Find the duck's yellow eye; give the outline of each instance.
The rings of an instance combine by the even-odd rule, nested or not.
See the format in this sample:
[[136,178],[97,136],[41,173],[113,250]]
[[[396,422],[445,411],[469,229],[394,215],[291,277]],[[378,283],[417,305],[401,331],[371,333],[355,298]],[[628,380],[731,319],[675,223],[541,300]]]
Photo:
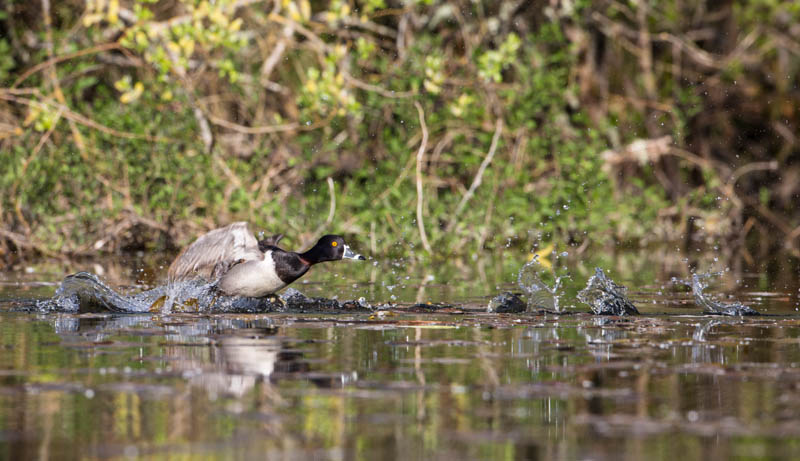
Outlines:
[[335,241],[330,244],[334,247],[336,247],[338,244],[338,242]]

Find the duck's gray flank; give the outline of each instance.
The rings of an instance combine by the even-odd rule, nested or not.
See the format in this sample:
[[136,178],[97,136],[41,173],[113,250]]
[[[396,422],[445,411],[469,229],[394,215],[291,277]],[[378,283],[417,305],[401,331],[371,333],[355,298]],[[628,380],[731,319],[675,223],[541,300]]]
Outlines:
[[217,286],[222,292],[230,294],[234,293],[241,296],[254,297],[261,297],[278,291],[290,283],[282,280],[277,271],[272,250],[268,250],[263,255],[263,259],[244,262],[234,266],[221,277]]

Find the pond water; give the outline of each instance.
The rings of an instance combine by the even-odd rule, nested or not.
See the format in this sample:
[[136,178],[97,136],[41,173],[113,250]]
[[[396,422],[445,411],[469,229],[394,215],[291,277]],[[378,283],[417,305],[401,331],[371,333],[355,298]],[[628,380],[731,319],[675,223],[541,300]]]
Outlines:
[[[800,454],[800,326],[797,267],[789,263],[747,269],[745,264],[720,263],[710,254],[691,261],[648,250],[581,261],[571,256],[553,261],[558,271],[567,272],[565,313],[486,314],[487,301],[501,290],[515,290],[516,272],[526,261],[526,255],[517,253],[419,267],[404,261],[329,264],[316,270],[295,287],[308,295],[391,303],[393,308],[373,313],[305,314],[80,314],[12,312],[19,305],[51,296],[63,276],[81,269],[99,273],[111,284],[136,291],[153,285],[162,273],[163,260],[28,265],[0,275],[0,458],[121,459],[457,459],[755,459],[788,458]],[[709,287],[720,299],[737,299],[766,315],[755,317],[702,316],[689,291],[669,283],[672,277],[688,278],[689,266],[707,269],[733,267]],[[626,286],[642,316],[596,317],[574,298],[597,266],[603,267],[615,281]],[[412,304],[433,304],[429,312]]]

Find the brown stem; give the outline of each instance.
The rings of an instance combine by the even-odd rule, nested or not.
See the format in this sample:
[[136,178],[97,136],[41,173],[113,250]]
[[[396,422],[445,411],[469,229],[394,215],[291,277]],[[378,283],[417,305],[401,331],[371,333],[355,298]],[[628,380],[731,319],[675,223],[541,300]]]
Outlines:
[[415,101],[415,106],[418,112],[419,119],[422,130],[422,138],[419,149],[416,156],[416,178],[417,200],[417,222],[423,246],[430,255],[432,250],[427,238],[424,226],[423,217],[423,196],[422,173],[422,165],[425,151],[428,139],[428,130],[425,121],[423,108],[419,102]]

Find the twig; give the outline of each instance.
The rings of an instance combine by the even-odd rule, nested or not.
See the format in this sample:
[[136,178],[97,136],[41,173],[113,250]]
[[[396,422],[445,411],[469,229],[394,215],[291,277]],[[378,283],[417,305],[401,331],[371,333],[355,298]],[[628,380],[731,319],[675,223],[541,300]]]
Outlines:
[[295,122],[278,125],[273,125],[250,127],[238,124],[210,114],[208,114],[208,118],[211,123],[218,125],[243,134],[252,134],[256,135],[283,132],[302,131],[311,131],[327,125],[336,113],[332,112],[327,118],[308,125],[303,125],[299,123]]
[[181,93],[185,95],[191,108],[196,121],[197,121],[201,139],[203,143],[205,152],[210,153],[214,144],[214,137],[207,117],[203,109],[198,105],[196,101],[193,82],[187,77],[186,72],[179,59],[169,46],[164,46],[168,59],[172,62],[174,72],[181,83],[180,89]]
[[[57,101],[68,109],[66,99],[60,85],[57,73],[57,68],[55,62],[53,37],[50,0],[41,0],[42,11],[45,27],[45,47],[50,63],[48,67],[53,93]],[[82,136],[76,125],[74,120],[67,118],[74,142],[81,155],[84,160],[88,161],[88,157]]]
[[789,245],[793,245],[793,241],[797,238],[800,237],[800,226],[796,226],[788,235],[787,233],[787,240]]
[[496,126],[489,150],[487,155],[481,164],[471,185],[463,196],[456,209],[447,228],[448,233],[453,228],[459,215],[476,190],[480,185],[482,181],[482,177],[486,169],[491,162],[495,154],[497,147],[503,128],[503,123],[502,118],[498,118],[496,122]]
[[25,228],[26,233],[30,234],[30,227],[22,212],[20,197],[17,192],[20,182],[24,177],[30,164],[35,158],[55,130],[62,115],[61,109],[56,115],[49,129],[43,134],[31,153],[25,160],[20,171],[10,189],[10,196],[14,201],[14,208],[18,218]]
[[294,27],[291,23],[285,25],[282,32],[283,36],[279,39],[277,44],[274,47],[271,53],[264,62],[261,69],[260,76],[262,80],[268,81],[273,70],[280,60],[284,53],[292,36],[294,35]]
[[782,232],[786,236],[790,236],[794,235],[794,230],[789,223],[789,222],[763,205],[755,198],[749,196],[745,196],[741,199],[752,207],[763,217]]
[[19,248],[25,248],[34,250],[45,256],[63,259],[63,255],[54,252],[41,245],[32,242],[22,235],[0,227],[0,237],[4,238],[14,243]]
[[422,131],[422,138],[420,146],[416,156],[416,178],[417,200],[417,207],[416,211],[417,217],[417,222],[423,246],[428,253],[432,253],[431,247],[426,236],[423,219],[423,196],[422,173],[422,164],[428,139],[428,130],[425,121],[423,108],[419,102],[415,101],[414,103],[417,110]]
[[333,222],[334,217],[336,208],[335,185],[333,180],[331,177],[327,177],[327,182],[329,190],[330,202],[329,212],[328,216],[325,221],[315,232],[310,240],[312,242],[317,240],[323,233]]
[[405,179],[409,172],[411,167],[414,164],[415,160],[412,156],[392,185],[384,190],[377,198],[374,202],[381,202],[391,193],[396,189],[398,185],[402,183]]
[[[778,167],[777,162],[771,161],[765,162],[756,162],[742,166],[730,174],[730,179],[722,184],[718,189],[730,199],[737,208],[742,208],[744,203],[751,206],[754,210],[773,225],[789,239],[787,244],[791,245],[791,241],[800,233],[797,229],[793,229],[789,223],[780,216],[761,204],[758,200],[748,196],[740,197],[735,193],[734,188],[736,182],[742,176],[751,172],[756,171],[765,170],[769,171],[774,170]],[[715,172],[718,176],[722,176],[712,162],[693,153],[673,146],[669,153],[696,164],[701,168]]]
[[397,28],[396,45],[398,61],[402,62],[405,61],[406,49],[406,45],[405,41],[409,20],[409,12],[404,12],[399,19]]
[[491,194],[484,222],[484,226],[478,237],[477,251],[481,251],[485,244],[490,228],[491,221],[493,216],[494,209],[494,205],[497,198],[500,185],[501,181],[495,181],[493,188],[492,194]]
[[375,233],[376,227],[375,220],[371,220],[370,223],[370,249],[372,254],[375,255],[377,254],[376,236]]
[[749,163],[735,170],[728,181],[728,184],[733,185],[737,182],[739,178],[751,172],[758,171],[775,171],[779,168],[778,162],[773,160],[774,161],[757,162]]
[[331,225],[333,221],[335,214],[336,206],[335,185],[333,179],[328,176],[327,181],[329,189],[330,203],[329,213],[325,223],[326,227]]
[[0,99],[2,99],[17,103],[42,109],[54,108],[63,111],[63,117],[99,131],[107,134],[128,139],[144,139],[153,142],[174,142],[173,139],[159,136],[141,135],[133,133],[119,131],[100,124],[82,115],[71,110],[65,105],[45,100],[45,102],[24,98],[16,97],[9,91],[4,91],[0,88]]
[[231,184],[238,188],[243,188],[243,184],[241,180],[230,168],[224,160],[217,155],[213,155],[213,159],[222,170],[223,172],[228,178]]
[[290,25],[298,32],[309,40],[318,50],[323,52],[331,50],[333,48],[323,41],[320,37],[310,30],[297,22],[274,13],[270,13],[267,18],[282,25]]
[[[722,56],[710,53],[702,49],[695,44],[682,38],[667,32],[661,32],[651,36],[650,41],[667,42],[680,48],[693,62],[706,67],[717,70],[725,69],[733,60],[737,59],[753,45],[761,34],[760,28],[756,28],[738,42],[732,51]],[[591,16],[592,20],[599,25],[602,33],[618,42],[634,54],[640,55],[643,51],[641,47],[629,41],[639,39],[639,32],[609,18],[598,12],[594,12]]]
[[388,98],[408,98],[417,94],[413,91],[400,91],[388,90],[384,88],[364,82],[354,77],[347,72],[341,72],[345,80],[352,85],[363,90],[374,92]]
[[121,48],[120,44],[116,42],[112,42],[99,45],[63,55],[51,58],[28,69],[19,76],[11,86],[11,88],[15,88],[32,75],[52,65],[75,58],[90,54]]
[[653,61],[651,40],[651,36],[648,27],[648,6],[647,2],[642,2],[638,4],[637,13],[637,17],[639,28],[638,39],[641,52],[639,54],[639,63],[641,68],[644,88],[649,99],[656,99],[656,79],[653,73],[652,65]]
[[[398,33],[393,29],[359,17],[358,19],[347,16],[337,19],[338,22],[350,28],[360,28],[373,33],[393,39],[397,39]],[[314,19],[321,22],[325,22],[323,18],[318,13]]]

